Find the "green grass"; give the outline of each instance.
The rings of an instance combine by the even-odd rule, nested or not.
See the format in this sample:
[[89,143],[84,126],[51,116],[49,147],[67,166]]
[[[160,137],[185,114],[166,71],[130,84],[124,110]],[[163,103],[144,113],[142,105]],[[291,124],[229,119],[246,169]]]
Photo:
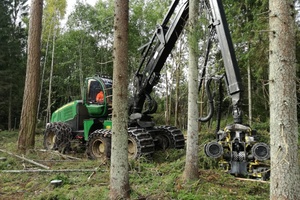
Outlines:
[[[269,184],[265,183],[248,181],[242,181],[217,169],[216,162],[206,157],[203,152],[203,145],[209,136],[204,135],[201,139],[199,153],[199,161],[200,167],[198,180],[190,183],[184,183],[181,178],[184,169],[185,161],[185,150],[170,150],[162,152],[156,152],[152,159],[146,158],[142,158],[138,160],[129,162],[131,195],[131,199],[182,199],[186,200],[191,199],[210,199],[215,200],[222,199],[245,199],[250,200],[265,199],[269,199]],[[82,161],[69,161],[56,154],[42,151],[42,135],[36,135],[36,149],[29,152],[25,157],[31,159],[48,166],[52,169],[94,169],[98,167],[97,173],[89,179],[91,172],[38,173],[6,173],[0,172],[0,199],[22,199],[55,200],[84,199],[88,200],[99,199],[108,199],[109,189],[109,162],[100,164],[99,161],[87,160],[83,154],[71,155],[81,157]],[[38,167],[13,156],[0,152],[0,157],[5,157],[6,161],[0,161],[0,170],[21,170],[25,168],[38,168]],[[0,142],[1,148],[16,154],[17,132],[0,132]],[[62,186],[57,187],[51,186],[50,181],[56,179],[63,180]]]

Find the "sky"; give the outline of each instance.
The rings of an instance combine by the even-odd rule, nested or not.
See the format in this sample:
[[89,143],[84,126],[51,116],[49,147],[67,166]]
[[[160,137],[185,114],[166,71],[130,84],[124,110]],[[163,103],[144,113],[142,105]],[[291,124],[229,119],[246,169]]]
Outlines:
[[68,18],[68,16],[74,9],[77,1],[81,1],[80,2],[89,4],[93,6],[95,5],[95,3],[99,0],[65,0],[67,1],[67,5],[65,18],[61,21],[61,25],[62,23],[63,27],[66,22]]
[[72,13],[70,12],[73,11],[74,7],[75,7],[76,1],[81,1],[79,2],[87,3],[93,6],[98,1],[96,0],[67,0],[67,14],[68,14]]
[[[93,6],[95,5],[95,3],[99,0],[66,0],[67,2],[67,15],[71,13],[73,10],[77,1],[84,2],[82,3],[87,3]],[[29,0],[28,3],[29,7],[31,4],[31,0]]]
[[[68,18],[68,16],[74,9],[77,1],[81,1],[80,2],[89,4],[93,6],[95,5],[98,0],[65,0],[67,1],[67,5],[65,18],[61,21],[61,23],[63,26],[66,22]],[[31,2],[33,0],[29,0],[28,2],[29,8],[31,4]]]

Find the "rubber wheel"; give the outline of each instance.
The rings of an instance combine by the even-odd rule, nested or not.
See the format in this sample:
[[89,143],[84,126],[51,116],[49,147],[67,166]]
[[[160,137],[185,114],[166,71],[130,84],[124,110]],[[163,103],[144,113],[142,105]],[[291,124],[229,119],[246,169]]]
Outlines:
[[70,149],[71,143],[70,144],[71,136],[71,129],[67,124],[60,122],[56,122],[54,123],[50,123],[48,124],[44,133],[44,148],[47,150],[57,150],[62,153],[64,153],[68,150]]
[[176,127],[170,126],[160,126],[157,128],[165,132],[161,134],[161,135],[168,138],[169,144],[167,147],[168,148],[183,149],[185,146],[185,141],[183,133],[178,129]]
[[50,130],[49,131],[45,133],[44,138],[44,145],[45,149],[49,150],[53,150],[56,142],[56,133],[54,131]]
[[87,145],[87,154],[90,159],[105,160],[109,158],[110,158],[111,150],[111,138],[109,137],[104,137],[104,135],[97,131],[95,132],[93,132],[89,137],[89,139]]
[[128,158],[131,159],[137,159],[138,157],[138,146],[137,142],[133,137],[129,136],[128,137]]
[[162,133],[164,134],[157,135],[155,138],[157,142],[156,141],[155,146],[156,150],[165,150],[173,147],[172,138],[166,133]]

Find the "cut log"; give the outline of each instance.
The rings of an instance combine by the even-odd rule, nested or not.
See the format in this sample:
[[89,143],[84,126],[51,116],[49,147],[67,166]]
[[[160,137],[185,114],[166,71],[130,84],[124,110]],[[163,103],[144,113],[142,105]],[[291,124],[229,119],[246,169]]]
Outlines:
[[236,179],[242,181],[249,181],[256,182],[267,183],[271,183],[268,181],[254,179],[242,178],[237,177]]
[[[70,172],[95,172],[95,169],[67,169],[53,170],[31,169],[32,170],[28,169],[30,170],[0,170],[0,172],[5,173],[53,173]],[[104,170],[103,171],[104,173]]]
[[51,168],[47,166],[36,162],[32,160],[26,158],[12,153],[8,151],[0,149],[0,151],[16,157],[20,159],[28,162],[35,165],[45,169],[49,169]]

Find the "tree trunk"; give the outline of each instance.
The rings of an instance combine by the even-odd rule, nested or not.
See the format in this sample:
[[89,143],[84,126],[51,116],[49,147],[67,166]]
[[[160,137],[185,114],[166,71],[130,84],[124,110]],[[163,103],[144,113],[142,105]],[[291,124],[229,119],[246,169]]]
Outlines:
[[169,102],[169,90],[168,77],[166,72],[166,88],[165,103],[165,124],[168,125],[170,124],[170,117]]
[[[45,53],[43,65],[42,70],[41,79],[39,95],[38,103],[37,114],[38,120],[39,118],[40,108],[42,96],[43,90],[43,86],[45,73],[47,61],[49,45],[51,35],[51,31],[49,31],[47,38]],[[53,23],[53,20],[54,16],[51,21],[51,25]],[[42,118],[42,114],[40,117]],[[49,26],[51,27],[53,26]]]
[[114,53],[113,60],[114,58],[113,73],[113,104],[112,123],[113,123],[112,132],[111,165],[110,178],[110,199],[129,199],[130,195],[129,191],[130,189],[129,185],[128,162],[128,134],[127,130],[128,124],[128,101],[127,103],[128,95],[128,9],[129,0],[115,0],[114,35]]
[[45,55],[45,59],[43,64],[40,84],[39,95],[38,101],[37,114],[37,119],[41,119],[40,120],[42,119],[42,115],[39,116],[41,103],[43,90],[43,86],[45,74],[46,62],[47,62],[48,46],[48,41],[47,44]]
[[8,131],[11,131],[12,129],[12,89],[13,85],[11,84],[10,83],[9,91],[9,95],[8,110]]
[[81,98],[84,99],[84,87],[83,72],[83,67],[82,58],[83,54],[82,52],[83,46],[84,40],[83,42],[83,37],[81,36],[80,46],[79,51],[79,74],[80,84]]
[[[49,80],[49,85],[48,96],[47,113],[47,117],[46,122],[50,122],[51,120],[51,101],[52,87],[53,71],[54,67],[54,63],[55,47],[56,32],[57,30],[55,28],[55,24],[53,28],[53,32],[52,49],[51,62],[51,66]],[[56,21],[55,19],[54,21]]]
[[[170,125],[171,123],[172,108],[172,84],[170,84],[169,87],[168,103],[168,124],[166,125]],[[173,80],[171,77],[172,82]],[[171,75],[172,78],[173,76]]]
[[199,176],[198,173],[199,166],[198,161],[198,152],[199,148],[198,141],[199,136],[198,135],[198,120],[199,114],[197,102],[198,93],[198,89],[197,85],[198,81],[198,68],[197,70],[198,62],[198,58],[197,54],[198,46],[198,38],[196,33],[197,25],[197,19],[199,15],[198,13],[199,7],[199,2],[195,0],[191,0],[189,3],[189,30],[188,34],[189,56],[188,84],[188,121],[187,138],[187,142],[186,159],[184,172],[183,176],[186,182],[187,181],[197,180]]
[[179,106],[179,98],[180,94],[179,90],[180,78],[180,63],[177,63],[176,72],[176,81],[175,96],[175,106],[174,117],[175,115],[174,123],[177,128],[178,126],[178,122],[179,122],[178,118]]
[[[251,78],[251,67],[248,59],[247,67],[248,81],[248,106],[249,124],[251,127],[252,123],[252,92],[251,87],[252,89]],[[250,44],[248,47],[250,48]]]
[[270,136],[271,158],[271,172],[270,195],[270,199],[274,200],[285,199],[293,200],[300,199],[300,186],[298,154],[298,147],[297,149],[298,139],[297,102],[296,93],[296,63],[295,18],[295,12],[292,0],[287,1],[277,0],[269,0],[270,17],[269,20],[270,31],[269,62],[270,67],[269,72],[270,111]]
[[43,4],[43,0],[32,0],[30,17],[29,26],[28,51],[27,67],[23,100],[23,103],[21,115],[20,129],[18,141],[18,150],[24,152],[29,149],[34,147],[35,140],[34,140],[36,124],[36,120],[38,95],[39,88],[40,74],[40,54],[41,42],[42,20]]
[[181,69],[181,49],[182,43],[180,39],[178,42],[179,49],[178,54],[176,54],[175,60],[176,68],[176,72],[175,70],[176,76],[176,80],[175,97],[175,126],[178,127],[179,125],[179,105],[180,91],[180,87]]
[[[253,118],[252,115],[252,89],[251,74],[252,76],[250,62],[249,56],[247,59],[247,68],[248,84],[248,114],[249,118],[248,121],[250,128],[252,125]],[[251,45],[251,41],[248,41],[247,47],[248,45],[248,49],[250,52]],[[247,23],[249,23],[249,19],[247,15],[246,19]],[[247,3],[246,6],[247,7],[248,7]],[[248,8],[247,9],[248,11]]]

